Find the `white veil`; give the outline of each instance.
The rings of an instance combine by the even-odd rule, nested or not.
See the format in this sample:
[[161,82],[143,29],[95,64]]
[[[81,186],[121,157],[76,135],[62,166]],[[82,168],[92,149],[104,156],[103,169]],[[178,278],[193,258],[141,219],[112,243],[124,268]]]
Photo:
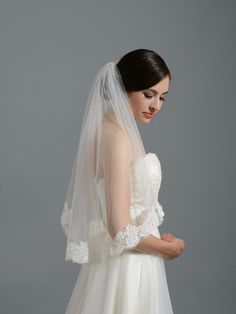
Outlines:
[[[63,210],[61,217],[61,222],[67,238],[67,242],[65,259],[81,264],[91,262],[96,259],[103,259],[111,255],[119,254],[122,250],[135,247],[139,241],[142,234],[138,226],[133,223],[130,217],[129,207],[131,178],[129,168],[139,159],[143,185],[150,186],[150,178],[144,161],[145,151],[139,131],[131,109],[127,94],[116,62],[112,61],[102,66],[92,83],[84,113],[79,142],[70,179]],[[104,205],[99,197],[104,192]],[[129,164],[130,156],[132,156],[132,162]],[[122,233],[125,229],[126,233]]]

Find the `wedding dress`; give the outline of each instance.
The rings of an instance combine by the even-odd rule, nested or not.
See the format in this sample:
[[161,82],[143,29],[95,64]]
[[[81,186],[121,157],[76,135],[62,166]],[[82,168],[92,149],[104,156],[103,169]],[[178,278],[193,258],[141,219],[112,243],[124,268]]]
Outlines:
[[[163,256],[157,253],[156,255],[129,250],[124,250],[121,254],[112,256],[101,261],[82,264],[80,270],[75,286],[66,309],[66,314],[172,314],[173,312],[167,281]],[[130,168],[131,186],[130,185],[131,194],[130,213],[133,223],[140,222],[145,219],[145,224],[142,225],[143,236],[146,232],[160,238],[158,226],[162,224],[165,215],[162,206],[158,200],[158,195],[162,178],[161,165],[158,156],[154,153],[149,152],[135,161]],[[109,238],[105,218],[105,206],[104,183],[102,177],[98,182],[98,195],[104,215],[104,230],[103,237],[97,238],[94,245],[98,245],[100,253],[101,243]],[[140,158],[144,158],[150,178],[151,186],[143,186],[142,181]],[[132,228],[127,228],[125,232],[129,232],[129,241],[132,241]],[[146,193],[148,188],[153,193]],[[120,233],[120,237],[124,237],[124,233]]]

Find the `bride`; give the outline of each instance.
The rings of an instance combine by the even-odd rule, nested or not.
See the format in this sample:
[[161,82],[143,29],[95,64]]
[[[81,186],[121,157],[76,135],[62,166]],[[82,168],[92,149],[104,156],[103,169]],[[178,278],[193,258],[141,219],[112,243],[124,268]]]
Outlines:
[[92,83],[85,108],[78,146],[61,218],[61,224],[67,238],[65,260],[80,264],[80,271],[72,294],[66,309],[66,314],[173,314],[170,294],[168,288],[164,260],[171,260],[182,254],[184,249],[184,240],[169,233],[160,234],[159,227],[163,222],[165,214],[163,208],[158,199],[158,195],[162,178],[161,164],[156,152],[146,152],[136,123],[154,123],[155,117],[161,109],[167,95],[171,76],[170,72],[165,62],[159,54],[151,50],[138,49],[128,53],[118,60],[107,63],[100,68]]

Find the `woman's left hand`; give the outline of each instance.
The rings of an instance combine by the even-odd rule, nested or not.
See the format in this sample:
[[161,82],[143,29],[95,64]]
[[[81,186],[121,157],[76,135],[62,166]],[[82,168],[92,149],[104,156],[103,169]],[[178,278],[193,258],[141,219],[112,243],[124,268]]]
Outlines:
[[175,239],[177,238],[172,234],[170,233],[163,233],[160,238],[165,241],[170,242]]

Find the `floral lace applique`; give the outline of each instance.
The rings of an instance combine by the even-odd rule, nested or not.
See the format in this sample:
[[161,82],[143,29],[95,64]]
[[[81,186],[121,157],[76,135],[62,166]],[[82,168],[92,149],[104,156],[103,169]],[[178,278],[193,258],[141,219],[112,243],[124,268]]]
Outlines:
[[145,237],[154,233],[156,233],[156,229],[158,228],[159,223],[155,212],[149,212],[146,219],[144,223],[140,225],[131,224],[129,223],[121,230],[117,233],[114,239],[114,241],[115,241],[120,244],[123,248],[127,248],[127,249],[136,247],[139,242],[141,238]]
[[123,229],[123,230],[118,232],[115,237],[114,240],[118,242],[124,246],[126,248],[131,248],[136,246],[140,240],[139,231],[138,227],[132,224],[127,224]]
[[[77,243],[70,241],[67,242],[66,255],[65,260],[71,260],[74,262],[81,264],[98,260],[104,261],[108,258],[115,255],[116,256],[123,252],[124,250],[136,247],[142,238],[152,234],[158,237],[160,236],[158,226],[163,222],[165,214],[161,205],[156,197],[156,192],[159,191],[161,176],[161,171],[157,177],[156,172],[158,159],[154,154],[150,153],[145,156],[148,160],[150,174],[152,182],[153,198],[153,203],[151,207],[147,206],[145,202],[136,202],[135,197],[132,202],[130,210],[132,223],[128,223],[125,227],[116,234],[114,240],[110,237],[104,222],[105,221],[97,220],[91,222],[89,233],[90,235],[90,243],[81,241]],[[71,222],[71,211],[66,201],[61,217],[61,224],[63,227],[65,234],[68,236],[69,227]]]
[[[80,241],[79,245],[73,242],[68,242],[66,248],[66,253],[65,260],[71,260],[75,263],[84,263],[88,262],[88,254],[89,254],[88,250],[88,246],[87,242]],[[71,213],[67,202],[65,202],[63,211],[61,215],[60,221],[64,231],[67,236],[71,217]]]
[[88,262],[88,247],[87,242],[80,241],[80,243],[78,246],[77,244],[73,242],[69,242],[67,245],[66,252],[66,259],[64,260],[71,260],[75,263],[84,263]]

